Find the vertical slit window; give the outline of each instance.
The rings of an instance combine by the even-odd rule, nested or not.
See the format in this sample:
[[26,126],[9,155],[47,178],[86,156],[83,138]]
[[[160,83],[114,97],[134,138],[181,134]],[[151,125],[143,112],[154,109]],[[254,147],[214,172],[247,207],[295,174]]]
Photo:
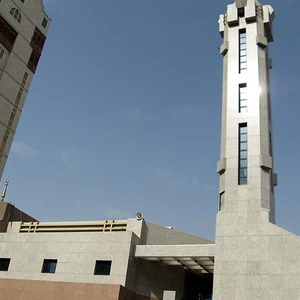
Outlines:
[[0,59],[4,58],[3,57],[5,52],[4,50],[0,45]]
[[269,175],[270,187],[270,191],[273,195],[273,186],[274,188],[273,179],[273,173],[272,169],[269,170]]
[[224,192],[220,193],[219,198],[219,211],[221,211],[223,209],[224,205],[225,196],[225,192],[223,191]]
[[241,185],[246,185],[247,183],[247,172],[248,164],[247,160],[248,154],[247,152],[248,150],[247,125],[248,124],[240,124],[239,127],[239,177],[238,184]]
[[247,69],[247,51],[246,36],[246,32],[245,30],[241,30],[240,32],[239,30],[239,73],[242,73],[246,71]]
[[239,87],[239,111],[240,113],[245,112],[247,112],[247,85],[245,84],[240,84]]
[[238,16],[241,18],[245,17],[245,8],[243,7],[241,8],[239,8],[238,11]]
[[272,142],[272,135],[270,131],[269,136],[269,156],[272,156],[273,155]]
[[268,113],[269,119],[271,122],[271,102],[270,95],[268,92]]

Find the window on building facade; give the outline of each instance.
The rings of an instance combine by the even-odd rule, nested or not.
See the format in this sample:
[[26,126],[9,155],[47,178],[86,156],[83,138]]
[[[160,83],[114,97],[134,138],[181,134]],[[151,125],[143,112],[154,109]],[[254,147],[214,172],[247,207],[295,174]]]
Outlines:
[[103,261],[97,260],[95,266],[94,275],[110,275],[111,267],[111,261]]
[[14,8],[13,7],[10,11],[10,14],[19,22],[17,23],[21,23],[22,18],[21,13],[18,9]]
[[270,187],[270,191],[273,195],[274,184],[273,183],[273,173],[272,169],[269,170],[269,175]]
[[239,87],[239,111],[240,113],[245,112],[247,112],[247,85],[245,84],[240,84]]
[[44,34],[36,27],[30,44],[32,47],[34,49],[40,53],[42,52],[46,38]]
[[239,127],[239,165],[238,184],[241,185],[246,185],[247,183],[247,159],[248,155],[247,150],[248,149],[247,144],[248,143],[247,138],[247,124],[240,124]]
[[42,25],[45,29],[47,26],[48,21],[45,17],[42,22]]
[[239,8],[238,11],[238,15],[240,18],[245,17],[245,8],[243,7],[241,8]]
[[33,49],[27,66],[33,73],[35,73],[41,54],[43,49],[46,38],[44,34],[36,27],[30,44]]
[[273,149],[272,144],[272,135],[270,131],[269,136],[269,156],[272,156],[273,154],[273,150],[272,147]]
[[10,25],[1,15],[0,18],[0,41],[6,49],[10,52],[11,52],[16,39],[18,34]]
[[246,31],[244,30],[240,30],[239,33],[239,73],[242,73],[246,71],[247,69],[247,52],[246,35]]
[[41,55],[35,50],[33,48],[28,64],[28,68],[34,73],[35,73],[39,60]]
[[223,209],[224,205],[225,196],[225,192],[224,190],[221,194],[220,192],[219,199],[219,211],[221,211]]
[[271,101],[270,94],[268,91],[268,113],[269,119],[271,122]]
[[57,259],[44,259],[42,270],[42,273],[55,273],[57,264]]
[[0,258],[0,271],[8,271],[10,262],[10,258]]
[[5,51],[0,45],[0,59],[2,59],[4,55]]

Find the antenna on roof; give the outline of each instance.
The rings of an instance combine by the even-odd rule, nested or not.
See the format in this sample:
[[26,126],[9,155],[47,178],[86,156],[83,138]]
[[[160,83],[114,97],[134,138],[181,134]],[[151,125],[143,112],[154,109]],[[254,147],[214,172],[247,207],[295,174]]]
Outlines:
[[6,194],[7,190],[7,189],[9,182],[7,179],[6,181],[3,192],[1,197],[1,201],[4,201],[5,199]]

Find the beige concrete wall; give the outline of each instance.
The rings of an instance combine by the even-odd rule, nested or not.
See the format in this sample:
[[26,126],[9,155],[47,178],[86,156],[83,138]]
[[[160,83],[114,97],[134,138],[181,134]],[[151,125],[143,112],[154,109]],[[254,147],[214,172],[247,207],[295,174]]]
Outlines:
[[[90,232],[50,233],[25,233],[12,232],[8,233],[0,233],[0,257],[11,258],[9,269],[7,272],[0,272],[0,278],[53,281],[92,283],[113,284],[120,284],[125,286],[129,255],[131,247],[132,237],[133,232]],[[96,260],[112,260],[111,272],[109,276],[98,276],[94,275],[94,269]],[[41,272],[44,259],[57,259],[58,261],[55,274],[45,274]]]
[[[159,262],[151,262],[140,259],[134,257],[135,247],[143,240],[129,230],[133,230],[138,234],[147,233],[145,222],[129,219],[127,231],[119,232],[76,232],[62,233],[58,232],[48,233],[19,233],[20,223],[15,222],[8,228],[8,232],[0,234],[0,258],[11,258],[8,272],[0,272],[0,279],[8,279],[26,282],[24,288],[20,288],[20,295],[31,296],[23,291],[33,279],[38,282],[46,282],[53,286],[55,282],[95,284],[108,285],[112,284],[124,286],[119,299],[126,300],[137,300],[162,299],[164,290],[175,290],[183,294],[185,271],[182,267],[167,266]],[[96,260],[112,260],[111,274],[107,276],[97,276],[93,275]],[[46,274],[41,272],[44,259],[57,259],[58,261],[55,274]],[[52,292],[48,291],[48,295],[51,299]],[[40,287],[45,283],[39,283]],[[9,293],[13,293],[9,287]]]
[[244,299],[248,300],[257,299],[267,300],[300,299],[300,237],[285,230],[271,223],[253,225],[247,229],[242,225],[241,230],[237,230],[236,235],[229,238],[226,236],[217,238],[218,253],[215,259],[214,300],[231,299],[237,300]]
[[130,261],[132,270],[130,280],[135,283],[136,287],[136,293],[140,295],[151,297],[155,299],[162,299],[163,297],[164,290],[173,290],[178,292],[178,294],[183,295],[185,271],[181,266],[169,266],[165,265],[160,262],[153,261],[149,261],[135,258],[135,259]]

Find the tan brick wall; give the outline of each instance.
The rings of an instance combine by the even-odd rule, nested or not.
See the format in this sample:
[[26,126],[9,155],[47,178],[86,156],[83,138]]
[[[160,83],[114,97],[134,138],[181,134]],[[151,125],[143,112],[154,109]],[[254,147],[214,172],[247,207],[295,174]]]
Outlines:
[[137,295],[120,285],[99,284],[83,283],[56,282],[50,281],[20,280],[8,279],[0,279],[0,300],[75,300],[148,300],[157,300],[157,298],[153,298],[149,296],[145,296]]
[[19,280],[9,279],[0,279],[0,299],[3,300],[71,300],[84,300],[82,299],[91,300],[119,300],[120,285],[91,284],[79,283],[56,282],[50,281]]

